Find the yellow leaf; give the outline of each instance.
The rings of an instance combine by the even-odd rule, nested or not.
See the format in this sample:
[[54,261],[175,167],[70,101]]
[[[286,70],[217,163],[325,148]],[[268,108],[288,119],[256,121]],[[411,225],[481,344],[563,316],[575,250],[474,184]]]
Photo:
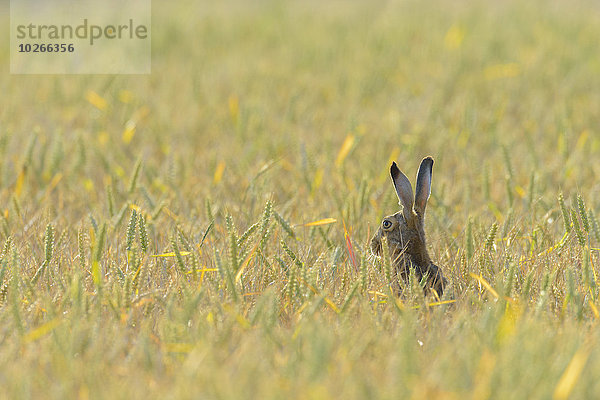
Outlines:
[[44,336],[49,333],[59,325],[63,322],[56,318],[44,324],[29,332],[25,335],[23,339],[26,343],[34,341]]
[[48,187],[48,191],[50,191],[54,189],[58,184],[61,180],[63,176],[62,173],[59,172],[53,177]]
[[92,275],[93,281],[96,286],[99,286],[101,281],[100,270],[99,262],[95,259],[92,263]]
[[300,333],[301,327],[303,326],[302,324],[298,324],[297,328],[295,330],[292,335],[292,339],[295,340],[296,340]]
[[500,298],[498,294],[486,280],[481,276],[479,276],[473,273],[468,274],[473,278],[477,280],[483,286],[497,299]]
[[456,49],[460,47],[464,39],[465,33],[464,29],[458,25],[454,24],[449,29],[446,34],[444,38],[444,44],[446,48],[452,50]]
[[525,189],[521,186],[520,185],[516,185],[515,188],[516,193],[520,196],[518,197],[524,198],[526,194],[526,193]]
[[91,104],[98,109],[103,111],[107,108],[107,104],[106,100],[99,95],[99,94],[94,91],[91,90],[86,93],[86,100]]
[[123,178],[126,176],[126,172],[125,171],[121,166],[117,165],[115,165],[113,171],[114,169],[115,174],[121,178]]
[[248,329],[252,327],[251,323],[248,320],[229,304],[224,304],[223,307],[226,312],[230,315],[234,317],[240,326],[245,329]]
[[333,218],[325,218],[320,220],[319,220],[304,224],[305,227],[317,226],[329,224],[337,222],[337,220]]
[[576,148],[577,150],[581,150],[584,148],[589,137],[590,132],[588,130],[584,130],[580,135],[576,143]]
[[587,362],[589,355],[589,351],[583,348],[576,352],[572,359],[563,373],[558,383],[555,388],[553,398],[555,400],[567,399],[570,395],[577,381]]
[[129,144],[131,141],[136,131],[136,122],[132,120],[128,120],[126,124],[125,128],[122,135],[122,140],[125,144]]
[[[444,301],[438,301],[430,303],[426,306],[430,307],[443,305],[447,304],[451,304],[457,301],[455,300],[446,300]],[[410,307],[413,309],[419,309],[422,307],[419,305],[418,305]]]
[[119,93],[118,97],[120,102],[127,104],[131,103],[134,97],[133,93],[131,91],[125,90],[121,90]]
[[219,270],[216,268],[204,268],[202,269],[198,269],[194,271],[189,271],[185,273],[188,274],[193,274],[194,272],[198,273],[197,272],[205,273],[203,272],[213,272]]
[[229,111],[231,117],[234,122],[238,122],[237,121],[239,117],[239,99],[236,95],[231,95],[228,100]]
[[346,183],[347,192],[351,192],[355,191],[355,185],[353,180],[348,176],[346,176],[344,180],[345,185]]
[[[175,253],[173,252],[167,252],[169,253],[165,253],[156,255],[151,255],[151,257],[175,257]],[[188,251],[183,251],[179,253],[181,254],[179,255],[184,256],[188,255],[191,253]]]
[[454,299],[450,300],[448,300],[433,302],[428,304],[428,306],[432,307],[433,306],[438,306],[442,305],[455,303],[457,301]]
[[251,328],[251,323],[244,317],[241,314],[237,313],[236,314],[236,320],[238,323],[242,328],[247,329]]
[[178,220],[178,216],[172,211],[167,207],[164,207],[163,209],[164,213],[168,215],[171,218],[176,221]]
[[[326,304],[335,312],[339,314],[341,311],[333,301],[331,301],[328,297],[324,296],[323,295],[323,299]],[[319,293],[317,289],[309,283],[301,279],[299,280],[308,287],[315,295],[319,295]],[[303,308],[302,308],[297,312],[299,313],[301,312]]]
[[110,138],[108,133],[106,131],[102,131],[98,133],[98,140],[99,144],[104,145],[108,142]]
[[214,173],[213,182],[214,185],[218,184],[222,179],[222,178],[224,171],[226,165],[224,161],[220,161],[217,165]]
[[57,173],[52,179],[45,192],[42,198],[43,199],[45,199],[52,191],[58,184],[61,180],[63,176],[62,173]]
[[[400,149],[398,146],[394,146],[392,150],[389,158],[387,164],[390,165],[393,161],[397,160],[400,154]],[[388,175],[387,171],[385,174],[386,177],[386,179]]]
[[155,300],[151,298],[143,298],[135,302],[134,305],[137,308],[141,307],[147,304],[151,304],[154,303]]
[[328,297],[324,297],[324,300],[327,305],[335,312],[339,314],[341,311],[333,301],[331,301]]
[[323,178],[324,172],[322,168],[318,168],[315,173],[315,175],[313,181],[311,190],[314,192],[315,191],[321,186]]
[[94,184],[92,180],[88,178],[84,180],[83,185],[85,189],[89,192],[92,192],[94,189]]
[[21,194],[26,174],[26,169],[27,168],[23,167],[20,172],[16,182],[15,189],[15,193],[17,197]]
[[340,167],[352,148],[353,145],[355,140],[354,136],[350,134],[345,139],[340,149],[336,158],[335,163],[336,167]]
[[490,201],[489,203],[488,201],[488,206],[490,210],[494,215],[498,221],[502,221],[504,217],[504,216],[502,213],[494,203]]
[[501,343],[506,339],[510,337],[514,332],[518,319],[520,315],[521,311],[519,307],[515,305],[511,305],[511,303],[507,301],[505,311],[499,323],[497,331],[497,340]]
[[257,244],[242,263],[235,277],[235,283],[239,283],[242,276],[244,270],[245,270],[259,245],[258,242]]

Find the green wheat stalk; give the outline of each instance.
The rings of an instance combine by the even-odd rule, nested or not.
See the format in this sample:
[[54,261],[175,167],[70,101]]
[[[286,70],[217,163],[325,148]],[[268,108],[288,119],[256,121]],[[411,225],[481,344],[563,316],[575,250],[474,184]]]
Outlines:
[[177,240],[177,238],[173,233],[170,237],[170,243],[176,259],[176,263],[179,269],[183,274],[187,273],[187,269],[183,260]]
[[298,268],[302,269],[303,268],[303,264],[298,258],[294,252],[290,249],[285,241],[281,240],[280,243],[285,252]]
[[0,259],[4,259],[7,257],[8,253],[12,246],[12,236],[8,236],[6,239],[1,252],[0,255]]
[[156,207],[153,211],[151,215],[151,221],[156,221],[160,215],[162,211],[166,205],[166,203],[165,201],[161,201]]
[[78,248],[79,264],[82,271],[86,270],[85,255],[85,239],[86,241],[85,234],[83,228],[78,229]]
[[509,176],[507,176],[506,181],[506,188],[508,199],[509,207],[511,207],[512,209],[514,202],[514,196],[512,187],[513,185],[513,181],[511,177]]
[[107,231],[107,226],[104,222],[97,237],[94,249],[92,260],[92,274],[93,280],[97,288],[101,288],[101,274],[99,262],[100,262],[102,254],[106,239]]
[[54,246],[54,229],[51,224],[47,224],[45,234],[44,240],[45,258],[42,264],[38,269],[34,275],[31,280],[31,284],[35,284],[43,274],[48,267],[52,258]]
[[239,249],[237,243],[237,235],[231,214],[226,214],[226,227],[229,239],[229,263],[231,271],[237,272],[239,268]]
[[122,222],[125,218],[125,215],[128,209],[129,209],[129,205],[128,204],[124,204],[119,211],[116,216],[116,220],[114,226],[116,227],[120,226]]
[[585,246],[585,242],[586,242],[584,234],[582,230],[575,210],[571,209],[571,218],[573,225],[573,227],[577,237],[579,243],[582,247]]
[[568,234],[571,230],[571,222],[569,213],[564,200],[563,194],[564,193],[560,192],[558,198],[559,205],[563,219],[564,226],[565,230]]
[[177,226],[176,229],[177,234],[179,241],[182,245],[185,251],[191,252],[192,248],[188,239],[183,232],[179,226]]
[[584,200],[580,194],[577,195],[577,200],[579,216],[581,220],[583,227],[586,233],[590,233],[590,225],[587,214]]
[[214,221],[214,214],[213,214],[211,202],[209,198],[206,198],[205,201],[205,209],[206,217],[208,221]]
[[130,182],[128,188],[128,193],[130,194],[134,192],[137,187],[137,184],[139,176],[142,166],[142,160],[140,157],[136,162],[135,166],[134,167],[133,172],[130,178]]
[[474,253],[474,248],[473,227],[473,222],[472,218],[469,218],[467,223],[466,232],[466,255],[468,260],[469,260],[473,257]]
[[243,246],[246,241],[257,231],[261,223],[257,222],[253,224],[238,238],[237,242],[237,246],[239,247]]
[[364,254],[361,258],[360,265],[360,283],[361,289],[363,292],[367,289],[368,279],[366,256]]
[[13,315],[13,319],[18,332],[21,337],[24,333],[24,328],[21,315],[20,306],[21,302],[19,298],[19,277],[20,263],[18,254],[16,249],[13,245],[12,250],[12,269],[10,285],[9,295],[11,306],[11,310]]
[[485,247],[488,251],[492,251],[495,242],[496,236],[498,229],[498,225],[495,221],[489,231],[485,241]]
[[593,210],[591,208],[589,211],[589,219],[591,223],[591,225],[593,229],[594,236],[597,241],[600,241],[600,225]]
[[286,286],[286,294],[288,298],[288,299],[292,300],[296,295],[298,291],[298,282],[296,276],[297,272],[297,268],[296,268],[292,266],[289,270],[288,282]]
[[115,214],[114,197],[113,192],[112,185],[107,185],[106,193],[107,195],[107,201],[109,216],[111,219]]
[[512,181],[514,177],[514,169],[513,169],[511,156],[507,146],[502,146],[503,159],[505,164],[506,171],[510,181]]
[[360,285],[357,281],[348,292],[345,298],[344,299],[343,304],[340,310],[340,314],[344,314],[347,310],[350,304],[356,293],[359,286]]
[[532,170],[531,174],[529,187],[528,194],[528,205],[530,209],[532,207],[535,196],[535,170]]
[[261,221],[261,237],[259,246],[262,252],[264,248],[267,239],[269,235],[269,225],[272,212],[272,202],[270,198],[266,203]]
[[295,233],[294,233],[292,228],[288,222],[274,209],[272,211],[275,218],[279,224],[283,229],[290,237],[295,238]]
[[133,209],[129,220],[126,236],[126,250],[130,251],[132,247],[135,237],[137,221],[137,213],[135,209]]
[[142,213],[140,213],[138,226],[139,230],[139,242],[141,249],[143,253],[146,253],[148,249],[148,235],[146,225],[146,216]]

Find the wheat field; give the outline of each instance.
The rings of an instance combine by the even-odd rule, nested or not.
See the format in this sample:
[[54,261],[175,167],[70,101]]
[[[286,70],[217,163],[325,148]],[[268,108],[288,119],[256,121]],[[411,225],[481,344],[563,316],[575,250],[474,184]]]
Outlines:
[[[600,276],[600,52],[600,6],[595,1],[389,1],[377,3],[359,0],[350,2],[153,2],[152,75],[8,75],[9,41],[0,43],[3,71],[0,88],[0,398],[113,399],[338,399],[588,399],[600,397]],[[414,278],[401,299],[393,294],[386,263],[369,253],[369,240],[383,217],[400,209],[388,173],[392,160],[413,180],[419,161],[427,155],[434,156],[433,184],[425,221],[429,252],[450,282],[441,300],[425,295]],[[0,6],[0,19],[8,25],[7,4]]]

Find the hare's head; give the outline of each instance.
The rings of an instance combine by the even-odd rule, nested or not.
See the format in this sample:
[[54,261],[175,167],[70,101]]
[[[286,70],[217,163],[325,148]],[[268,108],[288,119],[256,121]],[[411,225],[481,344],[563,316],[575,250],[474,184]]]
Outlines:
[[382,250],[382,238],[386,237],[388,242],[389,254],[397,272],[405,281],[413,267],[419,280],[427,274],[429,284],[441,296],[446,282],[437,266],[432,263],[427,250],[424,227],[424,219],[426,206],[431,190],[432,169],[434,161],[431,157],[426,157],[422,161],[418,170],[414,198],[411,183],[403,172],[399,170],[395,162],[392,163],[390,170],[392,181],[402,209],[396,213],[385,217],[371,240],[371,248],[374,254],[381,256]]

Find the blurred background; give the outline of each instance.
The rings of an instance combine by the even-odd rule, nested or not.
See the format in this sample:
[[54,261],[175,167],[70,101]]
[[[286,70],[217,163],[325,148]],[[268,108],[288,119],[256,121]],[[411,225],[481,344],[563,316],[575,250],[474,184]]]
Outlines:
[[[34,199],[42,195],[58,171],[64,176],[54,194],[74,213],[67,218],[75,220],[102,209],[107,184],[115,185],[117,192],[125,190],[126,180],[138,159],[144,159],[143,185],[153,197],[167,199],[174,210],[190,215],[202,214],[203,198],[211,197],[220,206],[242,214],[272,195],[295,224],[330,216],[346,220],[364,239],[382,215],[396,211],[396,200],[387,176],[390,161],[394,159],[412,180],[422,156],[435,157],[430,229],[456,239],[470,216],[482,216],[487,224],[535,206],[542,215],[556,211],[556,196],[562,189],[568,198],[577,190],[597,208],[600,141],[598,129],[600,104],[600,5],[590,0],[515,2],[417,1],[347,2],[200,2],[154,3],[152,26],[152,75],[8,75],[8,40],[0,43],[0,60],[4,72],[0,80],[0,132],[2,139],[0,183],[6,201],[24,164],[31,163],[23,191]],[[8,27],[7,1],[2,3],[3,26]],[[448,244],[433,245],[441,250]]]

